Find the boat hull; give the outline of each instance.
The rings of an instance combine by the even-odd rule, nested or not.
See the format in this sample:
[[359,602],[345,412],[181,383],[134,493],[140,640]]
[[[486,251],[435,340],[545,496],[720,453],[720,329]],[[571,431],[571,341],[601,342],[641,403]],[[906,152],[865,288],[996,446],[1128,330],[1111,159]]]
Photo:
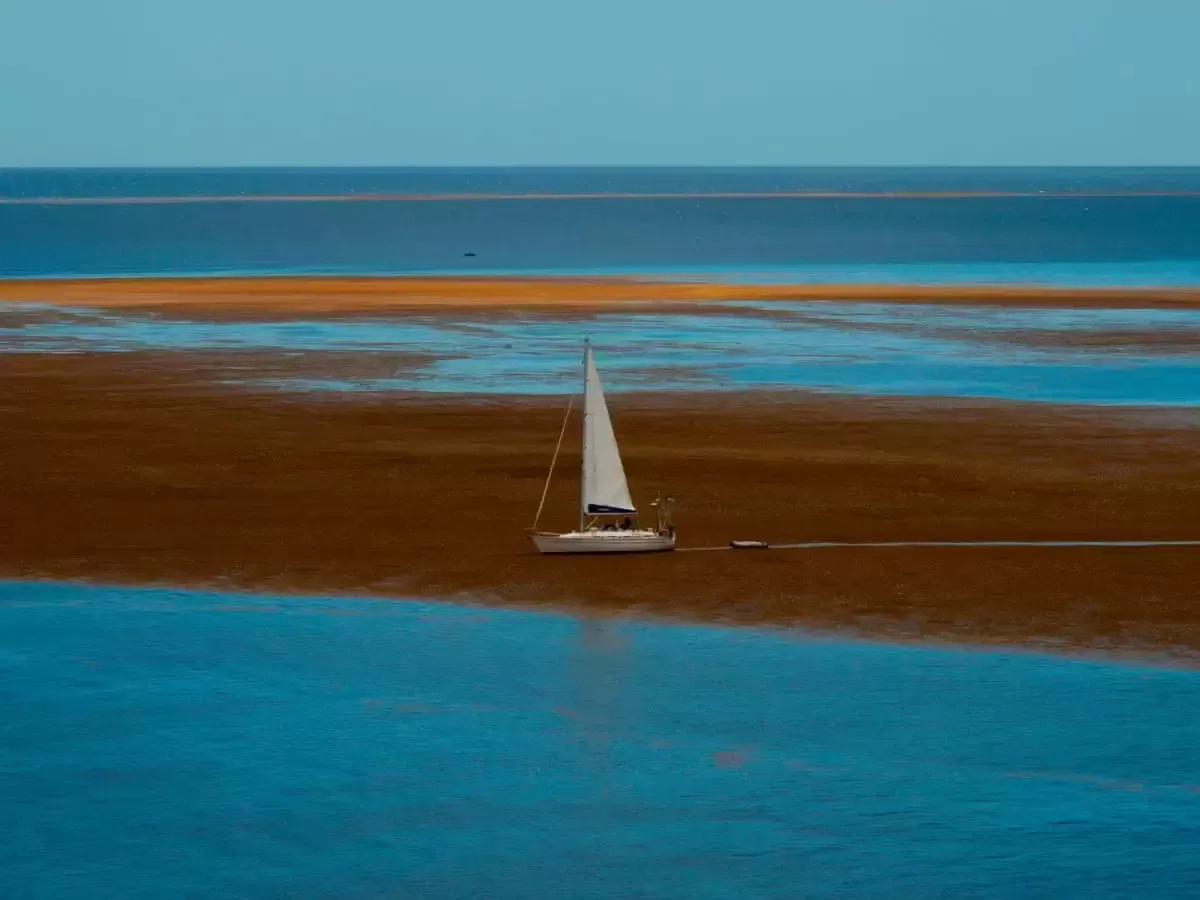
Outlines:
[[586,531],[561,534],[538,533],[530,536],[538,552],[545,554],[619,554],[665,552],[676,549],[674,535],[666,535],[651,531]]

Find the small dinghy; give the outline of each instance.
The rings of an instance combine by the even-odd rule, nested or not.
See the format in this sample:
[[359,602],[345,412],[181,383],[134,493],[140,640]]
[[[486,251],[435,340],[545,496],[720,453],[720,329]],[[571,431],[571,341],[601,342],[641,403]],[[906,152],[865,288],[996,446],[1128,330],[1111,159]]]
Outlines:
[[770,546],[767,542],[754,540],[734,540],[730,542],[730,547],[734,549],[769,549]]

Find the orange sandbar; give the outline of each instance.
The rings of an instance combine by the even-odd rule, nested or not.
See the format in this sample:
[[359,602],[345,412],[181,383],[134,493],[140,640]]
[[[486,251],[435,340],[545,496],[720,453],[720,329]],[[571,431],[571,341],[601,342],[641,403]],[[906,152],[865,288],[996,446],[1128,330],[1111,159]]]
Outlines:
[[311,314],[435,308],[516,309],[549,308],[595,308],[630,303],[696,303],[741,300],[822,300],[921,303],[955,303],[1055,307],[1200,307],[1200,287],[1143,288],[1067,287],[1046,285],[768,284],[642,280],[630,277],[506,277],[484,276],[306,277],[258,277],[130,278],[0,281],[0,300],[101,308],[185,308],[198,312],[302,312]]

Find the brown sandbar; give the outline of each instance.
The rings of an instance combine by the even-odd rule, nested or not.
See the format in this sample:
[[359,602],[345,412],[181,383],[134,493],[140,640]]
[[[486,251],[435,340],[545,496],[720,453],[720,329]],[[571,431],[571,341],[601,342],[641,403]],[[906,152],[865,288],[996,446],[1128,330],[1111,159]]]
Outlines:
[[[1200,650],[1200,552],[1195,548],[1119,549],[884,549],[687,553],[619,558],[540,558],[525,539],[561,422],[563,403],[509,398],[289,397],[214,387],[211,364],[189,354],[0,356],[6,388],[0,411],[6,455],[0,474],[0,572],[7,576],[204,585],[272,591],[337,592],[561,605],[726,621],[845,627],[880,635]],[[615,395],[612,408],[631,482],[643,501],[659,486],[678,497],[681,546],[713,546],[737,537],[782,542],[813,540],[1174,540],[1200,537],[1200,446],[1195,423],[1055,407],[824,399],[794,393],[736,397]],[[572,430],[541,526],[570,527],[576,509]]]

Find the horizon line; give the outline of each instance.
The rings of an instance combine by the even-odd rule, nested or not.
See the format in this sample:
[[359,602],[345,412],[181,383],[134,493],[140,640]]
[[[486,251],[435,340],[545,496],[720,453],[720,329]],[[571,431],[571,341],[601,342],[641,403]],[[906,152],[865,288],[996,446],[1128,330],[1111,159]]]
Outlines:
[[1200,171],[1200,162],[1193,163],[1051,164],[1020,164],[938,163],[894,164],[797,163],[793,164],[751,163],[698,164],[692,163],[603,163],[433,164],[428,163],[406,164],[186,164],[165,163],[102,165],[72,165],[0,164],[0,173],[37,171],[56,172],[85,171],[100,172],[149,171],[514,171],[580,170],[601,171],[801,171],[824,170],[859,171],[922,171],[939,170],[962,171],[1151,171],[1155,170]]
[[831,191],[827,190],[791,191],[593,192],[526,192],[380,193],[370,192],[343,194],[214,194],[94,196],[0,196],[0,206],[90,206],[264,203],[381,203],[569,201],[592,200],[729,200],[733,199],[810,200],[853,199],[889,200],[920,199],[934,200],[975,199],[1041,199],[1200,198],[1200,188],[1171,191],[1128,190],[1122,191],[1044,189],[1029,191]]

